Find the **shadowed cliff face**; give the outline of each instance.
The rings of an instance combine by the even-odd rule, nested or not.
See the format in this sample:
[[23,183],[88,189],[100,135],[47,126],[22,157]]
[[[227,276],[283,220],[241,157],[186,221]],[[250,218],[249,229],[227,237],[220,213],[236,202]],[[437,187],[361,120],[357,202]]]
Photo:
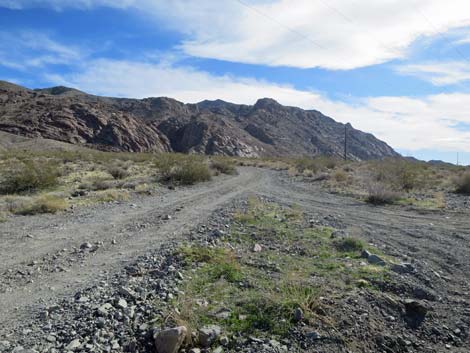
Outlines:
[[[191,153],[220,154],[235,156],[280,156],[328,154],[342,156],[344,147],[344,126],[318,112],[283,106],[271,99],[260,99],[254,106],[240,105],[219,101],[206,101],[196,104],[185,104],[169,98],[125,99],[98,97],[64,87],[57,87],[41,90],[31,90],[5,82],[0,82],[0,130],[29,137],[41,137],[76,144],[86,145],[104,150],[131,151],[169,151]],[[369,134],[356,130],[350,126],[348,130],[348,152],[351,159],[372,159],[398,155],[391,147]]]

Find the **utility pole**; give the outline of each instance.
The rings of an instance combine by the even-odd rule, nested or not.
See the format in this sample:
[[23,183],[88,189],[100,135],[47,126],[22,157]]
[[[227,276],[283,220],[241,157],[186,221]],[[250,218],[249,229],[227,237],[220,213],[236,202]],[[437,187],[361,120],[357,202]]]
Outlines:
[[459,166],[459,154],[457,151],[457,166]]
[[344,159],[346,162],[347,158],[347,146],[348,140],[347,142],[348,137],[348,133],[347,135],[348,129],[348,125],[346,124],[345,123],[344,140]]

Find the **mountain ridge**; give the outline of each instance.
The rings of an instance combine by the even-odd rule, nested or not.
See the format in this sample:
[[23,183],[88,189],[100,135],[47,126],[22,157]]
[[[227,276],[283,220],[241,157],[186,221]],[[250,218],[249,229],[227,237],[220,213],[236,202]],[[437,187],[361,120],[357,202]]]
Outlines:
[[[88,94],[77,89],[60,86],[33,90],[0,80],[0,130],[28,137],[39,137],[106,150],[138,152],[173,152],[215,154],[250,157],[271,156],[312,156],[322,154],[343,156],[345,125],[317,111],[285,106],[270,98],[261,98],[253,105],[236,104],[220,100],[206,100],[193,104],[187,104],[168,97],[152,97],[141,99],[104,97]],[[400,156],[392,148],[372,135],[353,128],[348,124],[348,157],[357,160]]]

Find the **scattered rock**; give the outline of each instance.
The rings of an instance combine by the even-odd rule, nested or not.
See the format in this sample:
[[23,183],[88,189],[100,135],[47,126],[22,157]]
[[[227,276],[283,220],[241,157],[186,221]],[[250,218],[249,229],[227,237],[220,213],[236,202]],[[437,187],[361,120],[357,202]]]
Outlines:
[[73,351],[77,350],[81,347],[81,343],[79,339],[74,339],[67,345],[65,349],[68,351]]
[[80,249],[83,250],[91,249],[94,246],[91,243],[87,242],[84,243],[80,245]]
[[299,322],[303,320],[304,318],[304,314],[302,309],[300,308],[296,308],[294,312],[294,320],[297,322]]
[[255,244],[253,248],[253,252],[261,252],[262,250],[262,246],[259,244]]
[[419,301],[411,299],[404,300],[406,319],[407,323],[413,328],[419,327],[424,320],[429,309],[425,304]]
[[394,264],[391,266],[391,270],[397,273],[402,274],[409,274],[415,272],[415,269],[413,265],[409,263],[403,263],[401,264]]
[[210,325],[202,328],[198,330],[199,336],[200,345],[206,348],[209,347],[217,340],[221,333],[221,329],[219,326],[215,325]]
[[178,327],[158,332],[155,336],[155,345],[157,353],[177,353],[181,347],[185,340],[187,336],[187,328],[183,326]]
[[222,336],[219,341],[223,346],[227,346],[228,345],[230,341],[228,337],[226,336]]
[[370,264],[381,266],[385,266],[386,264],[386,263],[383,259],[378,256],[374,254],[371,254],[367,259]]

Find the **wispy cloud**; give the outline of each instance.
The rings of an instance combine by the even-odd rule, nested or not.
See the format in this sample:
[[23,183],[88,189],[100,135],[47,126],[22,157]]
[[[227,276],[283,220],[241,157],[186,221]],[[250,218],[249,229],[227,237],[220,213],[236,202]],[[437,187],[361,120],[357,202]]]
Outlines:
[[131,0],[0,0],[0,7],[2,7],[17,10],[32,8],[51,8],[58,11],[67,8],[75,8],[88,9],[101,6],[124,8],[133,5],[137,1]]
[[258,1],[164,0],[0,0],[0,5],[12,8],[49,7],[61,10],[68,7],[87,8],[106,6],[117,8],[133,8],[154,17],[159,26],[163,24],[186,35],[180,46],[188,55],[237,62],[275,66],[288,66],[302,68],[352,69],[381,63],[407,56],[410,45],[418,38],[425,36],[435,37],[439,33],[470,24],[470,2],[466,0],[454,0],[451,5],[443,0],[401,0],[389,1],[363,0],[359,1],[341,0],[332,1],[286,0]]
[[299,90],[291,86],[277,84],[272,82],[231,76],[217,76],[188,67],[183,67],[165,63],[106,60],[97,60],[86,63],[80,72],[68,76],[51,75],[47,77],[52,83],[72,86],[93,93],[102,95],[141,98],[152,96],[169,96],[185,102],[196,102],[206,99],[222,99],[238,103],[253,104],[257,98],[271,97],[286,105],[298,106],[308,109],[316,109],[342,122],[351,122],[355,127],[371,132],[388,142],[394,147],[409,150],[431,149],[445,151],[470,151],[470,131],[456,128],[460,124],[470,123],[470,94],[448,94],[434,95],[422,98],[394,97],[358,98],[351,103],[332,100],[318,92]]
[[456,84],[465,81],[470,80],[470,61],[453,61],[451,62],[432,62],[406,65],[400,66],[396,68],[397,72],[406,75],[413,76],[433,84],[433,85],[440,86]]
[[50,38],[51,37],[44,33],[28,31],[20,32],[0,32],[0,66],[3,66],[20,70],[25,70],[29,68],[37,68],[44,67],[48,65],[67,64],[72,64],[78,61],[84,57],[86,50],[77,47],[64,45]]

